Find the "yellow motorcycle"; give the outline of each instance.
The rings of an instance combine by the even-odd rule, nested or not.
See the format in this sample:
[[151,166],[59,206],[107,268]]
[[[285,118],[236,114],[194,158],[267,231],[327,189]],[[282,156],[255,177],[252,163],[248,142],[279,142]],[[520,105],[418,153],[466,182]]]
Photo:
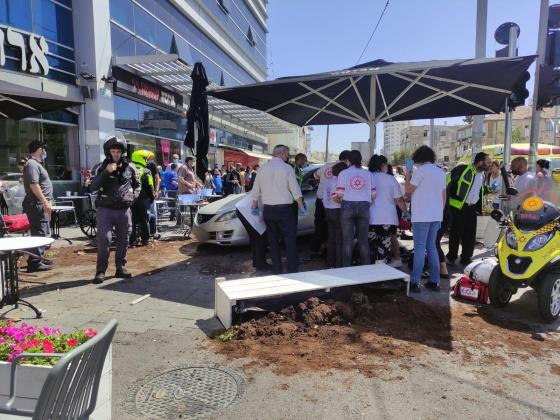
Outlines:
[[498,307],[502,307],[508,304],[511,298],[519,288],[531,287],[535,289],[538,295],[538,309],[541,317],[548,322],[556,320],[560,315],[560,211],[557,206],[537,196],[530,196],[523,199],[507,216],[500,210],[492,211],[491,216],[501,226],[501,232],[497,244],[497,255],[499,262],[490,275],[489,284],[489,297],[492,304]]

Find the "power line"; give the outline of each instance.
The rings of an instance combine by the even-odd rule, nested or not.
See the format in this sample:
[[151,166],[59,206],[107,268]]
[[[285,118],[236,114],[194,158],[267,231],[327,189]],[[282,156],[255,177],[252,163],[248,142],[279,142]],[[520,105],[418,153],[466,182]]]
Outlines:
[[359,63],[370,43],[382,19],[389,5],[389,0],[387,0],[387,1],[383,10],[371,34],[369,39],[366,44],[363,50],[355,64],[356,65]]

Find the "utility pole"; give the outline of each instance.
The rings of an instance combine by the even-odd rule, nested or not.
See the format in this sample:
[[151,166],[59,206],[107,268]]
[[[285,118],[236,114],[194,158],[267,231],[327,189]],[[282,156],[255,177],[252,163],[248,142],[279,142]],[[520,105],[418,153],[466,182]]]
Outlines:
[[328,162],[329,146],[329,133],[330,125],[327,125],[326,138],[325,154],[324,161],[326,163]]
[[429,147],[433,149],[435,148],[435,139],[434,124],[434,120],[432,117],[430,120],[430,130]]
[[[486,55],[486,43],[487,21],[488,0],[477,0],[476,32],[475,43],[475,58],[484,58]],[[473,117],[472,146],[472,152],[473,159],[475,154],[482,150],[482,144],[484,117],[483,115],[478,115]]]
[[529,161],[529,169],[534,170],[536,165],[540,117],[540,112],[537,108],[540,73],[538,70],[544,62],[548,27],[549,0],[541,0],[540,7],[540,13],[538,39],[536,68],[535,72],[532,108],[530,138]]
[[[504,141],[504,164],[507,170],[509,170],[511,159],[512,131],[512,112],[509,108],[508,98],[506,99],[505,106],[505,115],[504,130],[505,134]],[[511,57],[516,56],[517,44],[517,40],[519,33],[519,27],[516,25],[512,25],[509,27],[508,56]]]

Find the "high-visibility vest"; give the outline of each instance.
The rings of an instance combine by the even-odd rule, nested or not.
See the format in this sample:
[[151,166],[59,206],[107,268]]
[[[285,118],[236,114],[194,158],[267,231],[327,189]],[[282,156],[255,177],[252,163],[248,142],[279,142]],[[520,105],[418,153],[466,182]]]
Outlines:
[[[452,184],[450,187],[452,190],[448,189],[449,197],[448,201],[450,206],[461,210],[465,202],[472,186],[477,172],[473,164],[469,164],[463,171],[457,181],[456,186]],[[449,173],[446,180],[448,185],[451,183],[451,173]],[[484,195],[484,188],[482,188],[482,192]]]

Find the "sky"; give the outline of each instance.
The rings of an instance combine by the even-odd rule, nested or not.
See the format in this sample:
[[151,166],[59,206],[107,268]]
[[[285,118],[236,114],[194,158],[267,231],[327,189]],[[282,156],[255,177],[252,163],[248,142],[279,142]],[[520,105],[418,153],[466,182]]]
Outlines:
[[[350,67],[355,65],[371,34],[387,0],[270,0],[268,4],[268,78],[302,75]],[[380,58],[396,62],[475,58],[476,0],[390,0],[389,5],[379,26],[360,62],[365,62]],[[518,46],[519,55],[536,54],[540,0],[488,0],[488,19],[486,41],[486,57],[494,57],[496,50],[502,48],[494,39],[494,32],[499,25],[509,21],[517,23],[520,27]],[[370,129],[364,124],[346,125],[332,125],[330,129],[329,150],[334,153],[349,148],[352,141],[367,141]],[[311,150],[325,151],[326,126],[313,126]],[[381,148],[383,136],[382,124],[377,125],[377,145]],[[530,69],[532,79],[526,84],[532,95],[534,65]],[[461,118],[447,119],[447,124],[460,124]],[[429,124],[425,119],[415,124]],[[443,124],[445,120],[436,120],[435,124]]]

